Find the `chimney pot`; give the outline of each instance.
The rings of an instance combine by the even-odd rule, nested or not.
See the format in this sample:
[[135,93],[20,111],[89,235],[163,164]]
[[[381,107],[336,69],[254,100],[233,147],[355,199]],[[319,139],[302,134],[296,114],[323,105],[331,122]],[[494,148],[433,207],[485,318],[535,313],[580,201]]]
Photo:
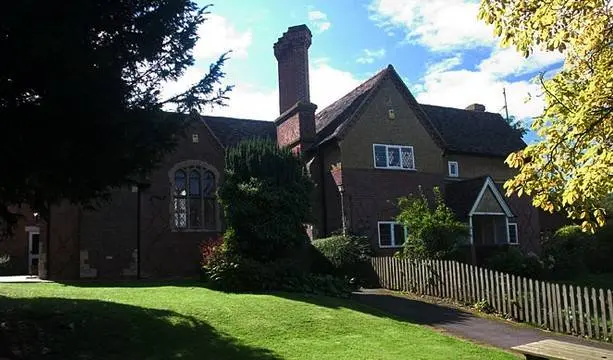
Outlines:
[[465,110],[475,111],[480,112],[485,112],[485,106],[481,104],[475,103],[466,107]]

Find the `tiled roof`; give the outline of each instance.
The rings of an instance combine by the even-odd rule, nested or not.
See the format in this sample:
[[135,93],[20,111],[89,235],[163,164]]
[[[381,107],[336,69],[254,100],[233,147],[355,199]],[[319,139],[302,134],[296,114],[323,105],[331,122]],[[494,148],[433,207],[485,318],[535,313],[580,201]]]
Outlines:
[[342,124],[352,115],[376,86],[383,77],[388,69],[386,68],[361,84],[356,88],[341,98],[317,113],[315,117],[317,138],[316,143],[320,142],[337,135],[337,132]]
[[217,137],[224,147],[227,147],[235,145],[242,140],[254,138],[262,138],[276,140],[276,128],[274,122],[257,120],[231,118],[225,117],[201,116],[202,120],[207,124],[216,137]]
[[[452,152],[493,156],[506,156],[511,152],[518,150],[526,146],[519,133],[512,129],[499,114],[429,105],[418,104],[403,83],[401,83],[403,93],[408,104],[413,110],[422,124],[434,139],[437,144],[446,150]],[[362,104],[366,103],[373,92],[388,74],[396,81],[401,82],[393,67],[390,65],[335,102],[316,114],[317,144],[335,137],[342,137],[342,133],[350,125],[350,121]]]
[[453,211],[458,219],[463,220],[468,218],[468,215],[479,193],[483,187],[484,183],[488,177],[486,176],[449,183],[445,185],[445,202]]
[[[387,76],[397,83],[407,103],[416,114],[420,122],[440,147],[450,152],[503,157],[526,146],[519,133],[512,129],[499,114],[420,104],[417,103],[391,65],[390,65],[341,98],[319,112],[315,115],[316,135],[315,146],[333,138],[340,138],[350,127],[363,105],[367,104],[373,93]],[[221,117],[201,116],[225,147],[234,145],[241,140],[251,138],[265,138],[276,139],[275,122]]]
[[519,133],[510,127],[504,120],[500,114],[487,112],[473,111],[454,108],[420,104],[421,106],[446,142],[447,146],[446,150],[452,152],[506,157],[510,153],[521,149],[526,146]]

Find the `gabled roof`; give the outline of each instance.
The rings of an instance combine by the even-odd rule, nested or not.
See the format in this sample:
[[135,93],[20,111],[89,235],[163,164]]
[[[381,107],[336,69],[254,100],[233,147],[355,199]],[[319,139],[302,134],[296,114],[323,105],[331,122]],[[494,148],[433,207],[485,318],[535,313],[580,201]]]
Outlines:
[[489,176],[482,176],[480,177],[450,183],[445,185],[445,202],[458,218],[462,220],[466,219],[475,212],[475,208],[478,206],[485,191],[491,190],[503,210],[508,217],[514,216],[511,210],[503,196],[499,188]]
[[316,114],[316,145],[323,143],[334,138],[342,138],[357,119],[366,106],[369,104],[377,90],[386,79],[392,80],[399,90],[407,103],[412,109],[420,122],[429,133],[433,139],[441,148],[445,147],[444,140],[430,121],[391,64],[387,67],[332,104]]
[[316,146],[334,138],[341,139],[371,99],[380,85],[388,78],[393,81],[403,96],[407,104],[413,111],[420,122],[440,148],[450,152],[505,157],[510,153],[526,146],[519,133],[512,129],[499,114],[428,105],[419,105],[391,64],[390,65],[335,102],[316,114]]
[[450,152],[506,157],[509,153],[525,148],[526,144],[521,138],[521,134],[510,127],[504,120],[500,114],[495,113],[465,110],[454,108],[421,104],[421,106],[445,140],[447,146],[446,150]]
[[274,122],[270,121],[266,121],[246,119],[241,119],[225,117],[201,116],[202,121],[206,124],[224,147],[229,147],[235,145],[242,140],[254,138],[260,138],[276,140],[276,128]]

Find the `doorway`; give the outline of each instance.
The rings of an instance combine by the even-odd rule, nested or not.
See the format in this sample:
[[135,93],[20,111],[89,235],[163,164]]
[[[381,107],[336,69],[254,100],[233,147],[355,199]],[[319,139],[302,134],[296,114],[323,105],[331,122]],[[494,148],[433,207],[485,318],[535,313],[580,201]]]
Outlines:
[[33,227],[28,230],[28,273],[31,275],[38,275],[38,268],[40,256],[40,231],[37,227]]

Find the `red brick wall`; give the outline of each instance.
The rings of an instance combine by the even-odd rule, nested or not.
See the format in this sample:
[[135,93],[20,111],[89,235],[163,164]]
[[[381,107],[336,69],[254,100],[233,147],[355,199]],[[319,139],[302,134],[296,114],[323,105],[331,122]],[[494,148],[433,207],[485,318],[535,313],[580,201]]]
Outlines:
[[[224,163],[224,150],[215,139],[204,125],[198,125],[193,130],[188,131],[186,139],[182,141],[174,153],[170,154],[163,162],[158,170],[150,175],[151,187],[143,191],[141,195],[141,269],[143,277],[190,276],[197,275],[199,270],[199,244],[212,236],[217,236],[219,232],[176,232],[171,228],[170,199],[171,191],[168,171],[176,164],[188,160],[202,160],[214,167],[222,178]],[[199,143],[195,144],[191,141],[193,132],[199,133]],[[220,178],[216,180],[218,184],[224,179]]]
[[343,179],[345,186],[345,208],[349,226],[352,232],[368,236],[371,240],[373,247],[378,254],[387,255],[395,251],[391,249],[379,249],[378,242],[378,234],[377,221],[392,221],[398,213],[396,203],[398,198],[418,192],[418,187],[422,186],[425,191],[430,191],[435,185],[443,189],[444,177],[439,175],[405,171],[370,169],[343,169]]
[[26,226],[39,226],[41,233],[41,242],[44,223],[35,221],[33,214],[28,206],[21,206],[13,208],[10,210],[22,216],[14,228],[13,236],[9,237],[0,237],[0,256],[5,255],[9,255],[11,259],[9,265],[4,269],[0,269],[0,273],[8,275],[10,274],[21,275],[30,273],[28,262],[29,244],[28,234],[26,231]]
[[277,139],[278,145],[282,147],[290,145],[296,143],[300,138],[300,113],[297,113],[292,116],[277,126]]

